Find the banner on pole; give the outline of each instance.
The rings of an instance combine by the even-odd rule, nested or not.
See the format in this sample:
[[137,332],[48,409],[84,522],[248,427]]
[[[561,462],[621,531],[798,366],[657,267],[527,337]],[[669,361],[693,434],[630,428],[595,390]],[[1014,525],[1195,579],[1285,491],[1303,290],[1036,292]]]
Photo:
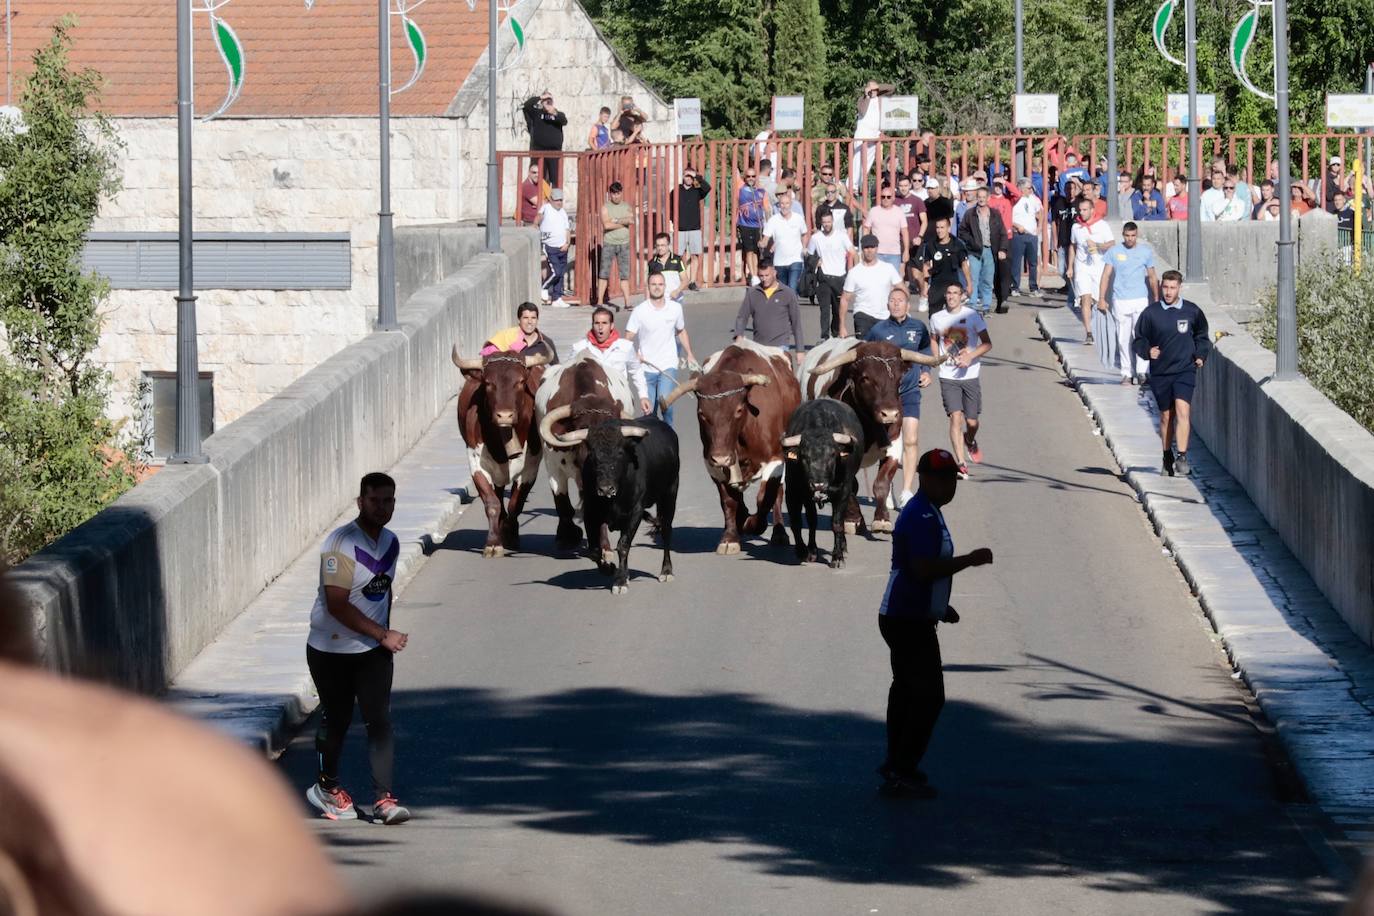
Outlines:
[[1359,129],[1374,128],[1374,95],[1366,94],[1328,94],[1326,98],[1326,125],[1330,128],[1354,128]]
[[[1175,94],[1168,94],[1166,114],[1166,126],[1170,128],[1188,128],[1188,97],[1187,93]],[[1198,128],[1216,128],[1216,98],[1214,94],[1197,94]]]
[[1015,129],[1056,129],[1059,125],[1058,94],[1017,94],[1013,96],[1014,124]]
[[894,96],[879,96],[880,114],[880,130],[885,133],[890,132],[911,132],[918,130],[919,116],[919,102],[917,96]]
[[802,131],[804,127],[804,96],[773,96],[773,130],[778,131]]
[[698,136],[702,135],[701,112],[700,98],[678,98],[673,101],[676,127],[676,135],[681,136]]

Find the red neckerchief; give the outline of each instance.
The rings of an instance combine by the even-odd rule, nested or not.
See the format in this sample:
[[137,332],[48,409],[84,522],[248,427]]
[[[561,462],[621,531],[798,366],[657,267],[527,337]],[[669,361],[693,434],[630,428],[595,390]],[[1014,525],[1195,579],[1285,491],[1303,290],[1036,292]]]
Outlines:
[[1089,220],[1085,221],[1080,217],[1077,217],[1075,221],[1086,228],[1090,228],[1095,223],[1103,219],[1094,212],[1092,216]]
[[605,343],[598,342],[593,331],[588,331],[587,338],[590,344],[600,350],[605,351],[619,339],[618,331],[613,327]]

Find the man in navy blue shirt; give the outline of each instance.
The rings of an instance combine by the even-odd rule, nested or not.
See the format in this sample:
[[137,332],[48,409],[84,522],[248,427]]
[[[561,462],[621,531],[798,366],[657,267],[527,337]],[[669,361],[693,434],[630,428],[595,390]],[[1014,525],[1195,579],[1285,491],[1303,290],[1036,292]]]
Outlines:
[[1212,348],[1205,315],[1196,304],[1181,298],[1182,273],[1169,269],[1161,278],[1161,300],[1144,309],[1137,323],[1134,345],[1135,356],[1150,360],[1148,384],[1154,395],[1161,414],[1160,431],[1163,447],[1163,470],[1170,476],[1189,476],[1190,470],[1187,458],[1190,430],[1190,411],[1197,369],[1203,365]]
[[919,768],[945,700],[942,664],[936,630],[938,622],[957,623],[960,616],[949,604],[953,575],[969,567],[993,563],[992,551],[984,547],[962,556],[954,556],[952,539],[940,509],[953,499],[958,485],[957,460],[947,450],[935,449],[923,454],[918,465],[919,489],[900,514],[893,531],[891,573],[879,609],[879,630],[889,649],[893,679],[887,700],[887,757],[879,768],[884,794],[934,798],[937,793]]
[[[918,431],[922,390],[931,383],[929,366],[910,364],[899,383],[899,394],[902,406],[902,462],[903,485],[896,505],[899,509],[911,498],[918,452]],[[901,349],[932,356],[930,333],[924,322],[910,315],[909,295],[905,289],[897,287],[889,294],[888,307],[890,317],[875,324],[864,338],[866,340],[893,343]]]

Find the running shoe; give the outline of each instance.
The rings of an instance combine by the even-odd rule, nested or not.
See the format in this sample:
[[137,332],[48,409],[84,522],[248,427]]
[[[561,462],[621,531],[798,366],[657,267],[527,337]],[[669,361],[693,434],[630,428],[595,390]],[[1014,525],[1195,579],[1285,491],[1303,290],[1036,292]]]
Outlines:
[[929,304],[928,297],[923,295],[918,298],[917,303],[917,310],[920,312],[929,312]]
[[325,789],[316,782],[307,791],[306,796],[308,801],[315,807],[320,810],[325,818],[332,820],[348,820],[357,818],[357,811],[349,794],[340,786],[333,789]]
[[966,464],[959,464],[957,472],[958,479],[967,480],[971,478]]
[[562,297],[554,300],[549,304],[551,308],[561,309],[570,308],[571,304],[566,302]]
[[1164,452],[1162,465],[1165,476],[1175,476],[1175,457],[1173,452],[1170,450]]
[[404,823],[410,819],[410,812],[405,807],[400,805],[394,796],[388,793],[374,804],[373,811],[373,821],[388,825],[398,825]]
[[699,291],[699,287],[697,283],[693,282],[689,283],[687,289],[694,292]]
[[1029,294],[1030,296],[1039,299],[1044,299],[1044,294],[1042,290],[1036,287],[1032,287]]
[[1173,475],[1177,477],[1190,477],[1190,468],[1187,456],[1185,452],[1179,452],[1176,457],[1173,464]]
[[983,454],[981,449],[974,438],[970,438],[966,437],[966,444],[969,456],[975,463],[983,463]]
[[896,508],[901,510],[907,503],[914,495],[912,491],[908,490],[902,490],[899,494],[896,500]]

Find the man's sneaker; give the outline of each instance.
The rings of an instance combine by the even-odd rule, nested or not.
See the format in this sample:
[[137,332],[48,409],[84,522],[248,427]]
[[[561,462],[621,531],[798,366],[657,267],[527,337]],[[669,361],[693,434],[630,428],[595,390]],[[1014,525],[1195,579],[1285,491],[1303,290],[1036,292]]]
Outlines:
[[749,286],[758,286],[760,283],[760,278],[757,276],[750,276]]
[[896,508],[901,510],[907,503],[914,495],[912,491],[908,490],[902,490],[899,494],[896,500]]
[[918,298],[917,303],[917,310],[920,312],[929,312],[929,304],[928,297],[923,295]]
[[1030,296],[1035,298],[1040,299],[1044,298],[1044,294],[1042,290],[1037,287],[1032,287],[1029,292]]
[[549,304],[551,308],[563,309],[571,307],[571,304],[560,298],[554,300]]
[[388,794],[375,803],[373,809],[373,821],[386,825],[398,825],[404,823],[410,819],[410,812],[405,807],[401,806],[393,795]]
[[980,447],[974,439],[966,437],[966,444],[969,456],[975,463],[983,463],[983,453]]
[[306,796],[308,801],[315,807],[321,811],[324,817],[333,820],[357,819],[357,811],[349,794],[340,786],[333,789],[325,789],[316,782],[307,791]]
[[1190,476],[1190,468],[1186,453],[1181,452],[1176,455],[1173,467],[1173,475],[1177,477],[1186,477]]
[[1175,476],[1175,457],[1173,452],[1170,450],[1164,452],[1162,465],[1165,476]]
[[966,464],[959,464],[957,471],[957,475],[959,479],[966,480],[970,479],[970,475]]
[[546,303],[550,301],[551,295],[547,289],[541,289],[540,296],[542,301]]
[[696,282],[692,282],[688,284],[687,289],[694,292],[699,291],[699,287]]

